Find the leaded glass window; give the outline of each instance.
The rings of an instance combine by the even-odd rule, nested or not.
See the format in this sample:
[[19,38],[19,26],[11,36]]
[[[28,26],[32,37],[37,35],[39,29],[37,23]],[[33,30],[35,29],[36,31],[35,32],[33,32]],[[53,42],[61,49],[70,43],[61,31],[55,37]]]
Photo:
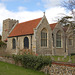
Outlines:
[[29,41],[28,37],[25,37],[24,40],[24,48],[27,49],[29,48]]
[[56,47],[61,47],[61,31],[58,31],[56,34]]
[[44,28],[41,32],[41,46],[43,47],[47,47],[47,30],[45,29]]

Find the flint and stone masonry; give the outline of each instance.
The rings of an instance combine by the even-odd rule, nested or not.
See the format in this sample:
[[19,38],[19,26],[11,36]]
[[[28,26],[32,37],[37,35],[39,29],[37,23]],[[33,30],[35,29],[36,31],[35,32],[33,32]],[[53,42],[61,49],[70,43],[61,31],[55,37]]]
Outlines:
[[[7,44],[7,49],[5,50],[11,54],[18,54],[20,50],[26,49],[23,47],[25,46],[24,43],[25,42],[24,39],[25,37],[28,38],[28,47],[29,45],[28,49],[31,50],[36,53],[40,55],[69,55],[73,53],[75,53],[75,34],[73,32],[73,27],[72,29],[71,25],[67,26],[68,27],[63,27],[60,23],[60,22],[52,24],[49,24],[45,15],[41,18],[29,21],[23,23],[19,23],[18,20],[8,19],[4,20],[3,23],[2,39],[3,42],[4,40]],[[47,35],[46,41],[47,45],[48,46],[41,46],[41,31],[44,29],[46,29]],[[13,44],[12,40],[15,39],[16,41],[16,47],[17,48],[13,49]],[[58,31],[61,34],[60,39],[61,39],[60,41],[59,38],[57,42],[57,36]],[[58,45],[62,44],[60,45],[62,46],[58,47],[57,48],[57,43],[60,42],[60,44],[58,44]]]

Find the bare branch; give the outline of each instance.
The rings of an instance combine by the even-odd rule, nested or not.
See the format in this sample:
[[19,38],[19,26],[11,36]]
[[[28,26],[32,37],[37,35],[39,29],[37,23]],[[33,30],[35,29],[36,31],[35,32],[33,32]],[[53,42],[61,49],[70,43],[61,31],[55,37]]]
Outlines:
[[63,1],[61,5],[62,6],[66,8],[68,8],[66,9],[73,11],[71,10],[75,9],[75,0],[69,0],[67,1]]

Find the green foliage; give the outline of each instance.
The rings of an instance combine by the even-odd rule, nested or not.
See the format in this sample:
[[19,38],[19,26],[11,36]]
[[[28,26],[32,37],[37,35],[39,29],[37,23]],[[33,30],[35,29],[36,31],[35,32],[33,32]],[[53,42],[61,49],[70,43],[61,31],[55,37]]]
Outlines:
[[61,24],[65,26],[69,24],[70,24],[69,18],[70,19],[72,19],[72,16],[64,16],[66,17],[62,17],[60,21]]
[[14,55],[13,57],[16,63],[18,63],[20,61],[23,66],[23,67],[32,69],[39,70],[43,67],[47,65],[49,65],[50,67],[51,63],[50,57],[44,56],[38,56],[27,54],[23,54],[25,55]]
[[[57,61],[62,62],[68,62],[69,60],[69,56],[63,57],[65,56],[52,56],[53,59],[54,57],[54,61],[59,62]],[[70,56],[72,61],[71,63],[75,63],[75,55],[73,54]],[[60,60],[57,59],[60,58]]]
[[15,61],[15,63],[16,65],[19,61],[22,62],[22,55],[12,55],[12,57]]
[[0,47],[1,47],[7,44],[3,43],[5,42],[0,41]]
[[73,63],[75,63],[75,55],[73,55],[71,56],[72,62]]

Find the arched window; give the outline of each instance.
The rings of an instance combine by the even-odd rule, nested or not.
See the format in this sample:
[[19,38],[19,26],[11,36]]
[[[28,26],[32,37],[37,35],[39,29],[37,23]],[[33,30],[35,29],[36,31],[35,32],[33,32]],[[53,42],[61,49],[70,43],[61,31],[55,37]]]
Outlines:
[[24,48],[27,49],[29,48],[29,41],[28,37],[25,37],[24,40]]
[[58,31],[56,34],[56,47],[61,47],[61,31]]
[[47,47],[47,31],[44,27],[44,29],[42,29],[41,34],[41,46],[46,47]]
[[16,40],[14,38],[12,41],[12,48],[15,49],[16,49]]

